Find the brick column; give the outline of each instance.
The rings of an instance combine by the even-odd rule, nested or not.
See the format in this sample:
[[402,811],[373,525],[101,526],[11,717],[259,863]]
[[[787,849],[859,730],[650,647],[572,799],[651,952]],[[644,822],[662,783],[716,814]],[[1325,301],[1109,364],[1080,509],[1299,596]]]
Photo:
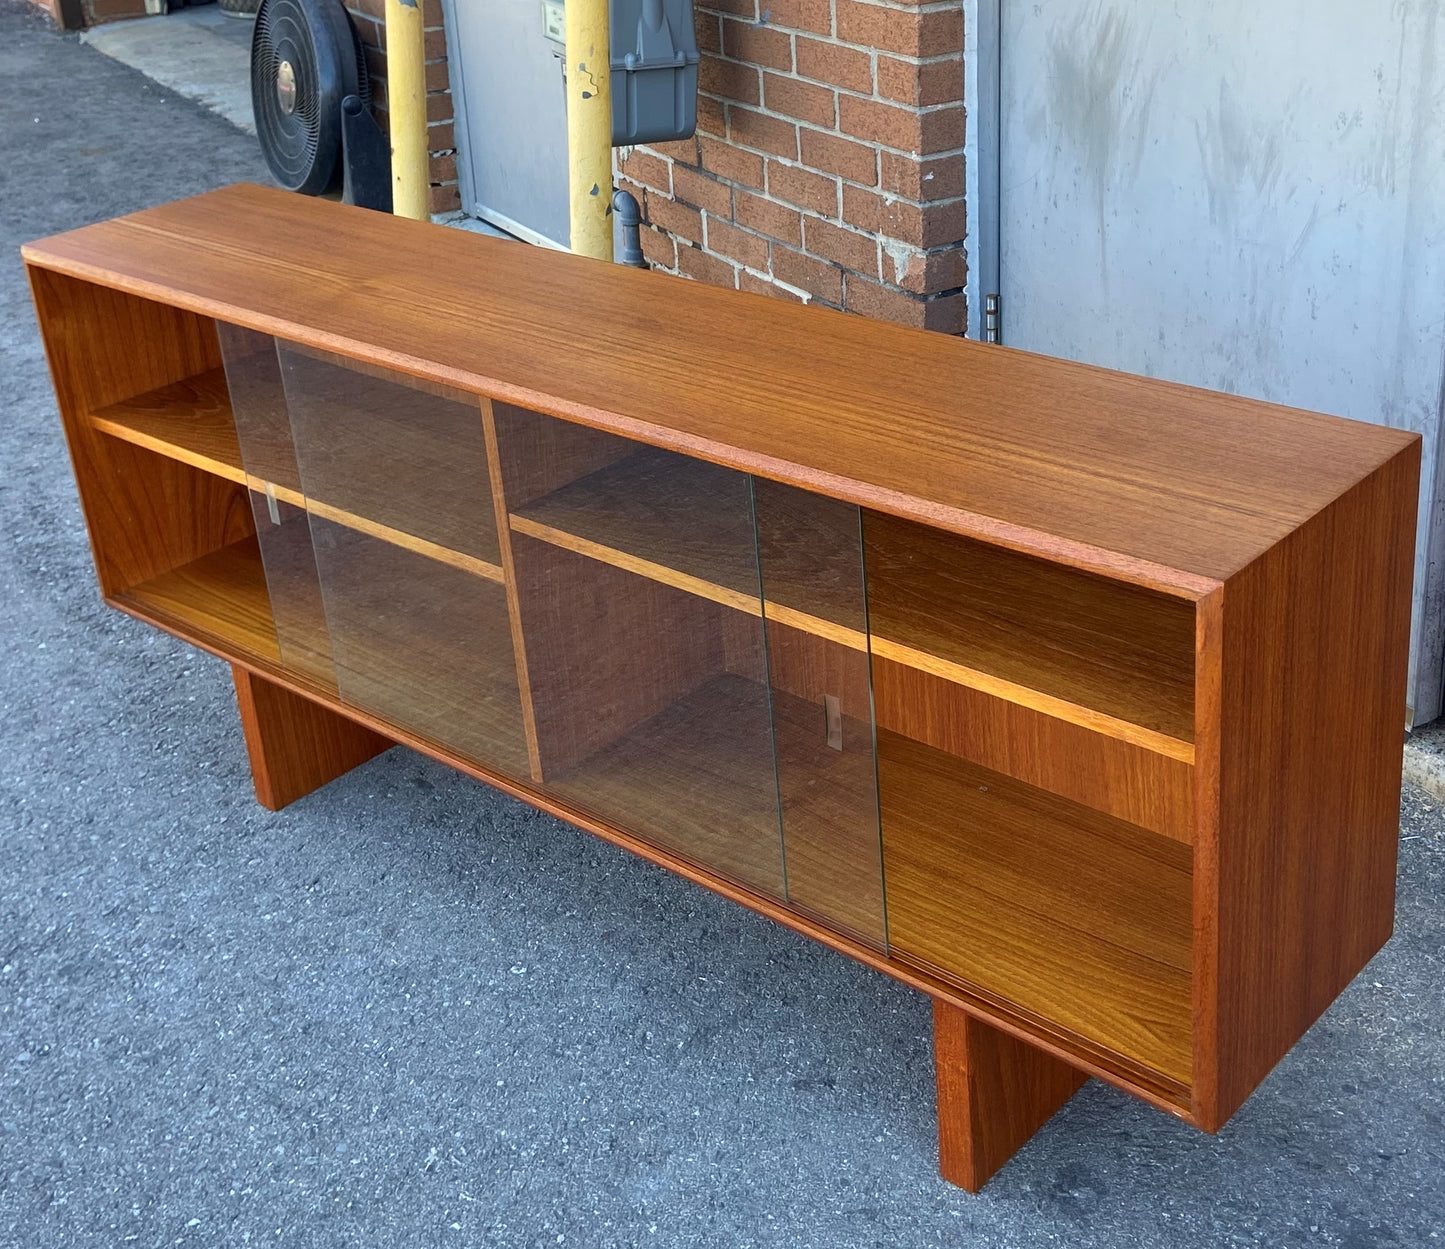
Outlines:
[[[447,49],[441,0],[424,0],[428,135],[430,159],[431,211],[434,215],[455,212],[460,208],[452,95],[450,91]],[[385,20],[385,0],[344,0],[363,42],[372,85],[373,113],[384,130],[388,124],[386,85]]]
[[[81,0],[80,9],[81,25],[87,27],[112,21],[147,16],[145,0]],[[40,6],[49,10],[59,25],[63,25],[58,0],[41,0]]]
[[842,308],[870,316],[958,334],[965,328],[963,29],[961,3],[855,0],[699,0],[696,13],[701,62],[698,133],[693,140],[619,152],[621,180],[644,204],[643,247],[653,266],[694,279]]

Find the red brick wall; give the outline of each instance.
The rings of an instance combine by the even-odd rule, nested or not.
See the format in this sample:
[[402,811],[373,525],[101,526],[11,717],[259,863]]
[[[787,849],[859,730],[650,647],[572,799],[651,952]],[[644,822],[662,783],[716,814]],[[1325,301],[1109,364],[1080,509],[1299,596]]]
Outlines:
[[963,42],[962,3],[894,0],[696,0],[697,33],[701,52],[698,134],[688,141],[619,153],[622,181],[644,204],[643,246],[653,266],[699,280],[826,304],[862,314],[959,334],[965,326]]
[[[694,0],[701,62],[697,136],[679,143],[618,152],[620,179],[643,203],[643,247],[653,267],[694,279],[847,309],[866,315],[959,334],[966,326],[962,3],[958,0]],[[440,0],[425,0],[433,213],[460,208],[452,104]],[[386,125],[384,0],[346,0],[366,45],[378,119]]]
[[[111,21],[145,16],[146,12],[144,0],[83,0],[80,6],[81,20],[86,27]],[[58,3],[46,4],[59,24],[61,14]]]
[[[453,108],[448,69],[446,39],[440,0],[423,0],[425,19],[428,133],[430,157],[431,210],[434,215],[454,212],[460,208]],[[344,0],[364,43],[373,89],[373,111],[384,130],[388,123],[386,85],[385,0]]]

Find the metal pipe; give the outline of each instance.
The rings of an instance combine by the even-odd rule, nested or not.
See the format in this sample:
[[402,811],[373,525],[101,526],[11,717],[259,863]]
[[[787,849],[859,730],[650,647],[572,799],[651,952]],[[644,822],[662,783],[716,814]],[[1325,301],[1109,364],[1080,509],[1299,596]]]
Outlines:
[[420,0],[385,0],[387,74],[387,98],[390,134],[393,213],[420,220],[430,220],[430,196],[426,101],[424,23]]
[[612,208],[612,113],[609,58],[609,13],[607,0],[568,0],[565,9],[566,81],[569,166],[570,242],[572,252],[609,261],[613,259]]
[[641,214],[639,202],[634,195],[620,188],[613,195],[612,203],[615,217],[621,233],[622,243],[621,255],[617,257],[619,263],[629,267],[648,268],[641,246],[640,232]]

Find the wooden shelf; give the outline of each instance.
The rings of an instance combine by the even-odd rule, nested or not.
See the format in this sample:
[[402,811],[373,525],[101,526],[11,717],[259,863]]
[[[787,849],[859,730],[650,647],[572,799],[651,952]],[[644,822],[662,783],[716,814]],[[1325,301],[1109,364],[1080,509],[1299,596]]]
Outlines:
[[[287,651],[290,668],[299,666],[289,652],[334,653],[340,697],[400,727],[442,742],[484,765],[527,776],[527,759],[504,591],[400,548],[342,529],[351,550],[333,561],[324,587],[329,635],[297,631],[304,617],[288,620],[289,634],[279,642],[260,548],[254,535],[127,590],[113,599],[120,606],[222,653],[279,667]],[[296,536],[270,552],[284,559],[288,545],[309,560],[309,539],[303,527],[285,525]],[[448,629],[443,622],[465,619],[465,627]]]
[[[870,513],[868,524],[869,597],[874,654],[1185,762],[1193,762],[1192,607],[1181,600],[1063,570],[1045,578],[1019,564],[1028,558]],[[863,651],[870,636],[854,626],[863,589],[829,570],[856,568],[858,553],[843,531],[812,526],[812,544],[786,542],[790,528],[808,529],[807,511],[772,503],[758,541],[765,551],[769,600],[763,604],[747,479],[727,469],[646,447],[513,513],[513,530],[755,615],[766,617]],[[91,418],[100,431],[240,483],[247,482],[220,369],[103,409]],[[272,485],[274,496],[328,520],[497,582],[503,581],[501,566],[331,504]],[[344,376],[347,370],[308,360],[309,366]],[[833,559],[817,557],[820,543],[834,546]],[[439,442],[428,454],[440,462],[446,447]],[[788,559],[795,548],[808,558]],[[919,592],[920,571],[929,585]]]
[[507,599],[502,586],[344,526],[323,524],[312,527],[330,645],[340,696],[400,728],[446,744],[450,750],[478,764],[524,778],[530,775]]
[[[861,769],[858,757],[830,750],[814,753],[801,748],[800,724],[822,733],[822,707],[739,676],[721,673],[547,785],[548,789],[608,819],[626,815],[628,827],[661,847],[748,886],[781,898],[874,944],[882,944],[882,873],[871,753]],[[780,725],[776,774],[769,712]],[[844,733],[867,736],[869,726],[849,718]],[[860,825],[870,829],[871,839],[857,835]]]
[[738,675],[720,674],[546,784],[548,789],[605,819],[622,820],[641,837],[738,882],[779,898],[785,893],[773,752],[768,726],[767,689]]
[[135,613],[168,626],[216,650],[298,672],[334,693],[336,685],[308,526],[303,517],[268,531],[264,551],[256,536],[249,536],[115,595],[115,601]]
[[[768,617],[865,651],[868,637],[861,629],[862,590],[858,542],[838,546],[832,561],[824,554],[805,565],[788,558],[790,549],[780,543],[766,547],[768,603],[763,607],[758,544],[785,530],[790,519],[803,529],[810,528],[806,514],[781,502],[770,510],[770,531],[755,535],[747,478],[730,470],[644,446],[632,454],[559,489],[511,514],[513,530],[756,616],[765,610]],[[851,560],[855,579],[850,591],[829,569]],[[819,535],[825,543],[836,540],[813,525],[814,553]]]
[[433,551],[446,551],[496,568],[500,555],[480,407],[477,398],[437,387],[406,384],[400,375],[371,365],[360,369],[336,357],[324,358],[285,342],[277,342],[296,455],[307,494],[340,515],[362,518],[377,529],[412,536]]
[[1191,848],[899,735],[878,731],[879,784],[890,947],[961,982],[1041,1017],[1186,1086],[1192,1081],[1191,996],[1192,853]]
[[[881,847],[856,840],[841,846],[819,834],[840,807],[862,811],[874,802],[872,785],[844,767],[810,786],[808,769],[780,758],[786,874],[775,801],[765,785],[772,767],[766,733],[769,690],[740,676],[717,676],[546,786],[559,796],[606,819],[626,814],[628,827],[655,844],[733,880],[789,901],[865,937],[877,929],[885,878],[891,948],[1025,1013],[1048,1018],[1103,1050],[1113,1051],[1181,1086],[1190,1081],[1191,898],[1192,856],[1188,847],[894,734],[880,733]],[[812,704],[772,690],[773,715],[790,724],[819,716]],[[791,897],[792,872],[806,865],[812,889],[806,900]],[[835,809],[811,825],[804,817],[807,803],[827,802]]]
[[643,447],[625,458],[564,486],[511,514],[513,530],[755,615],[759,614],[760,587],[747,478],[718,466]]
[[119,605],[215,650],[279,665],[281,659],[259,546],[254,535],[132,587],[113,597]]
[[[943,571],[931,574],[940,596],[925,607],[909,582],[920,566],[909,553],[898,567],[896,523],[870,514],[868,556],[871,635],[855,625],[863,597],[858,543],[843,527],[810,525],[806,510],[771,504],[756,547],[744,478],[718,466],[644,448],[512,513],[513,530],[740,610],[845,644],[880,656],[1178,760],[1193,763],[1193,607],[1187,602],[1096,579],[1084,580],[1085,596],[1064,569],[1065,584],[1038,591],[1039,571],[1017,567],[1020,557],[919,527],[924,568],[931,557]],[[756,550],[764,549],[769,599],[762,603]],[[810,530],[805,539],[789,545],[787,533]]]
[[93,429],[243,485],[247,480],[235,427],[224,368],[217,368],[103,408],[90,417]]
[[880,514],[866,512],[864,522],[870,620],[875,654],[1192,764],[1194,719],[1195,609],[1189,602]]
[[[219,476],[349,528],[498,583],[504,580],[500,564],[378,521],[360,513],[247,474],[235,428],[223,369],[216,369],[102,408],[89,417],[92,429]],[[489,503],[483,499],[491,530],[491,547],[495,553],[495,530]],[[394,464],[378,458],[378,473],[394,468]],[[418,493],[425,498],[432,492],[420,487]]]

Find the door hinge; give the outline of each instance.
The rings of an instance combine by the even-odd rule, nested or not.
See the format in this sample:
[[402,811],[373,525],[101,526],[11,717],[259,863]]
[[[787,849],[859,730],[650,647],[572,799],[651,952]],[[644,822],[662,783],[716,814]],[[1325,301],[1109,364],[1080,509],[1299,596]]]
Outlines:
[[984,307],[984,327],[983,338],[986,343],[999,343],[1001,339],[1001,319],[1000,294],[992,293],[985,296]]

